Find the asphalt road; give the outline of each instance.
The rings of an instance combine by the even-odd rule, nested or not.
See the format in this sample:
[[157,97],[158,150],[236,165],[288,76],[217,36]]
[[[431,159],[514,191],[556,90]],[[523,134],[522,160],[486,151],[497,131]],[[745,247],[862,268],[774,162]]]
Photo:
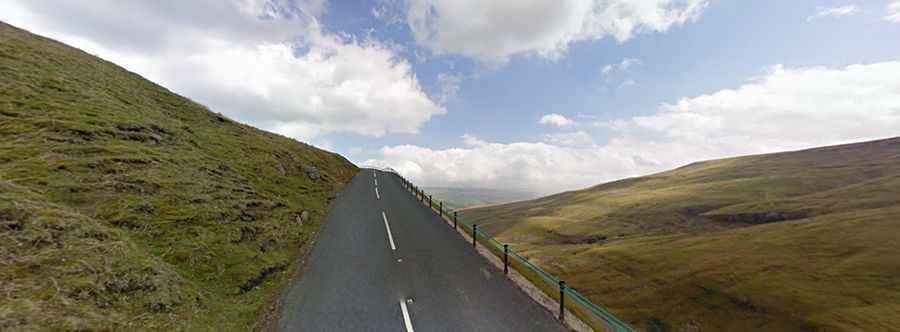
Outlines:
[[420,204],[402,187],[400,179],[391,173],[365,169],[357,175],[336,200],[308,262],[300,278],[285,295],[278,323],[280,331],[562,331],[566,331],[552,314],[537,304],[505,278],[502,271],[491,265],[433,212]]

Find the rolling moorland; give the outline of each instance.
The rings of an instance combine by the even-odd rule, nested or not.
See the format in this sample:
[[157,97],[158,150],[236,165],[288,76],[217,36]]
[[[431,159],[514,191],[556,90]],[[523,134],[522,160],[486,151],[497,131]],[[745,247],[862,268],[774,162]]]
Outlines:
[[443,201],[446,207],[452,210],[463,208],[485,205],[500,204],[537,198],[539,195],[533,193],[522,191],[473,188],[430,187],[424,188],[424,190],[433,196],[435,200]]
[[115,65],[65,45],[0,23],[0,281],[0,331],[66,330],[194,330],[231,331],[259,329],[261,318],[295,269],[302,251],[310,247],[326,214],[329,201],[359,169],[339,155],[232,121]]
[[593,300],[639,328],[650,331],[895,331],[900,330],[900,137],[883,140],[789,152],[700,162],[662,173],[617,181],[528,201],[462,210],[461,215],[504,241]]

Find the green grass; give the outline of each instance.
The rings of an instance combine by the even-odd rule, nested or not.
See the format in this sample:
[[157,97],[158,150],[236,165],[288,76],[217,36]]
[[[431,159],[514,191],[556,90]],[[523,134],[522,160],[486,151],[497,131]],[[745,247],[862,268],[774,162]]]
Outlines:
[[897,330],[900,323],[900,240],[900,138],[870,142],[793,152],[708,161],[641,178],[628,179],[530,201],[466,210],[462,217],[488,231],[616,315],[645,330],[719,330],[742,331],[767,330]]
[[[265,304],[278,294],[301,251],[316,234],[326,214],[328,202],[358,169],[342,157],[284,137],[234,122],[123,69],[78,50],[0,23],[0,281],[0,331],[56,330],[246,330],[256,328]],[[311,165],[321,172],[320,180],[312,180],[303,169]],[[296,217],[303,211],[311,213],[310,221],[300,224]]]

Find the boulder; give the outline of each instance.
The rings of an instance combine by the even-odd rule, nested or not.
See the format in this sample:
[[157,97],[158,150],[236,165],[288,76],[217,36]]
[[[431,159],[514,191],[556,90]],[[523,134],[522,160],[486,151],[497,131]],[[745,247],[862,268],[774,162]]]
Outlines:
[[303,169],[304,171],[309,177],[311,179],[314,181],[318,181],[321,177],[319,170],[314,166],[304,166]]
[[297,223],[301,225],[310,220],[310,213],[307,211],[305,210],[298,214],[296,218]]

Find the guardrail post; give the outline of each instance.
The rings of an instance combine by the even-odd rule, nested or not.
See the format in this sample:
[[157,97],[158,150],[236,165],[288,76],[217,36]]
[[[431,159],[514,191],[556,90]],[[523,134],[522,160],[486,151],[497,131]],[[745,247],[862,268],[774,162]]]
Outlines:
[[428,197],[429,204],[429,208],[433,208],[433,199],[431,194],[429,194]]
[[559,300],[560,298],[560,306],[559,319],[564,322],[565,314],[565,291],[566,285],[564,281],[560,280],[559,283],[560,295]]
[[457,215],[457,211],[454,211],[453,221],[454,223],[454,230],[458,229],[457,228],[457,221],[458,217]]
[[439,216],[443,217],[443,203],[441,200],[439,203]]
[[508,274],[508,257],[509,249],[508,244],[505,244],[503,245],[504,249],[504,274]]
[[472,234],[473,242],[473,248],[476,248],[477,238],[477,224],[473,224],[473,230]]

